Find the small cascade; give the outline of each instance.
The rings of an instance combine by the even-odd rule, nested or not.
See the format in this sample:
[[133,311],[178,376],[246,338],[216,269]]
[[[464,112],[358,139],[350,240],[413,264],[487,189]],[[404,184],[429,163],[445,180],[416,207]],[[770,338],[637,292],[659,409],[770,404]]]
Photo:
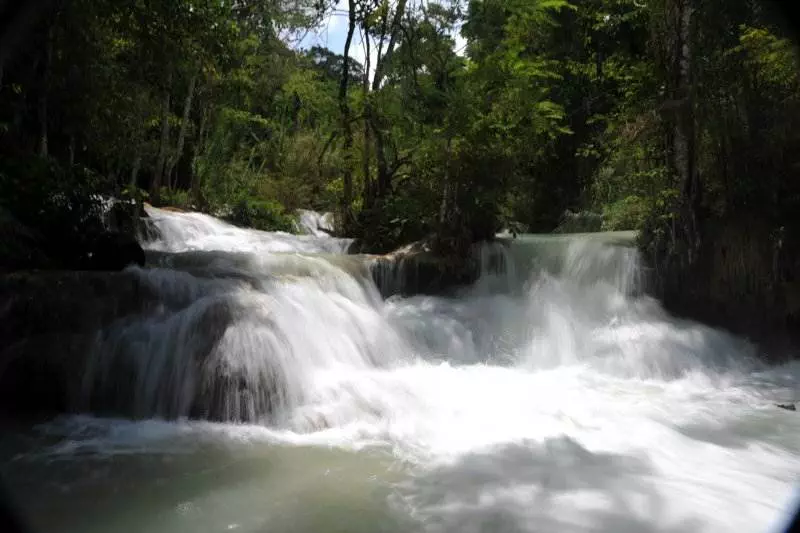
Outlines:
[[334,218],[333,213],[328,212],[324,213],[320,213],[315,211],[303,209],[297,209],[298,218],[295,224],[298,233],[322,237],[331,236],[334,232]]
[[160,239],[146,243],[147,249],[172,252],[178,252],[196,250],[210,250],[236,252],[265,253],[297,252],[306,253],[346,253],[353,239],[334,238],[327,235],[297,235],[281,232],[265,232],[237,227],[205,214],[193,212],[182,213],[147,207],[147,213],[160,232]]
[[[172,306],[162,306],[148,316],[129,322],[122,319],[99,336],[85,376],[79,404],[89,411],[117,413],[137,418],[160,417],[170,419],[187,417],[213,420],[280,423],[313,389],[314,371],[337,366],[373,368],[387,363],[393,358],[385,346],[395,346],[397,359],[403,354],[401,340],[384,324],[378,308],[380,300],[365,271],[343,261],[338,265],[324,257],[294,255],[254,256],[250,255],[226,256],[223,263],[215,252],[199,256],[184,253],[170,258],[187,271],[160,268],[137,271],[145,284]],[[374,332],[366,338],[363,332]]]

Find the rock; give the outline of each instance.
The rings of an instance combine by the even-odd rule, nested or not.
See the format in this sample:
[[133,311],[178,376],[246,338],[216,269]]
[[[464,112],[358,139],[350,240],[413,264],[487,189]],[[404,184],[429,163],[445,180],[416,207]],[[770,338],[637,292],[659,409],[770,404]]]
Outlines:
[[81,386],[86,362],[96,339],[97,332],[121,318],[140,315],[161,306],[158,295],[133,272],[90,272],[44,271],[32,273],[18,273],[0,276],[0,412],[14,417],[70,412]]
[[91,240],[88,254],[87,269],[92,270],[121,270],[130,265],[145,266],[146,260],[145,253],[143,249],[133,236],[122,233],[109,231],[101,234]]
[[43,271],[0,275],[0,416],[24,421],[65,413],[89,412],[104,416],[139,418],[163,417],[169,419],[187,417],[218,421],[254,422],[269,414],[281,379],[273,372],[253,372],[251,367],[217,347],[233,323],[249,319],[249,308],[241,306],[236,297],[224,292],[203,294],[195,277],[182,273],[147,276],[134,271],[110,272]]
[[449,258],[436,254],[428,241],[417,241],[385,255],[375,256],[370,271],[375,282],[384,298],[398,294],[404,296],[423,294],[440,295],[475,282],[479,276],[479,269],[474,259]]
[[40,235],[21,223],[7,210],[0,208],[0,271],[10,271],[28,268],[41,268],[49,264],[49,259],[43,251],[43,240]]
[[106,226],[109,231],[123,234],[131,236],[142,242],[149,242],[160,239],[161,235],[156,226],[151,220],[144,207],[146,205],[135,204],[128,202],[117,202],[112,205],[106,217]]

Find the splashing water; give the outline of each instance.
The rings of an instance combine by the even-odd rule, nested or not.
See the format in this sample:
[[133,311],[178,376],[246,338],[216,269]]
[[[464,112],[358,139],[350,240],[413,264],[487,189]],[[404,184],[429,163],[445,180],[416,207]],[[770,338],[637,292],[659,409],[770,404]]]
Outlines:
[[300,233],[311,235],[318,237],[323,237],[331,235],[334,230],[334,223],[333,214],[329,212],[325,213],[321,213],[309,210],[299,209],[297,212],[298,215],[297,228]]
[[162,240],[148,244],[150,249],[177,252],[191,250],[208,250],[232,252],[263,253],[296,252],[321,253],[344,253],[353,240],[332,238],[325,234],[297,235],[281,232],[264,232],[239,228],[208,215],[194,212],[180,213],[147,207],[147,213],[162,235]]
[[455,297],[380,298],[363,257],[340,255],[347,242],[324,236],[295,236],[238,229],[205,215],[150,211],[164,240],[148,244],[155,268],[135,270],[164,296],[165,308],[151,316],[121,323],[101,334],[85,376],[84,400],[122,404],[137,420],[66,416],[18,433],[4,444],[4,469],[19,503],[39,531],[331,531],[354,532],[776,531],[794,504],[792,490],[800,470],[800,418],[773,405],[796,400],[800,363],[767,368],[748,343],[702,325],[670,318],[644,291],[636,249],[618,244],[625,235],[526,237],[481,253],[484,276]]

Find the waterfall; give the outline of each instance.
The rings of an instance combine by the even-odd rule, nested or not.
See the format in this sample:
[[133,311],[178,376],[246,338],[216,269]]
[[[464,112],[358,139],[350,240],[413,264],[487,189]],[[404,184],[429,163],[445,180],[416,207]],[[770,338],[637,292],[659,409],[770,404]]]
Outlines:
[[298,232],[319,237],[324,237],[330,235],[334,232],[334,224],[333,213],[328,212],[324,213],[302,209],[297,210],[298,219],[296,225]]
[[[799,400],[800,364],[769,367],[757,358],[757,348],[725,332],[670,316],[647,292],[647,275],[630,234],[521,236],[475,247],[473,283],[456,285],[443,294],[414,293],[427,268],[400,253],[385,258],[345,254],[350,241],[320,234],[294,235],[239,229],[206,215],[148,209],[160,237],[147,244],[148,266],[128,269],[159,301],[136,315],[122,316],[96,334],[75,405],[85,415],[59,418],[31,429],[37,439],[25,434],[7,473],[42,528],[58,517],[74,525],[66,531],[385,531],[389,532],[678,531],[761,530],[780,522],[793,503],[791,489],[800,474],[800,417],[774,405]],[[87,463],[97,469],[90,480],[74,474]]]

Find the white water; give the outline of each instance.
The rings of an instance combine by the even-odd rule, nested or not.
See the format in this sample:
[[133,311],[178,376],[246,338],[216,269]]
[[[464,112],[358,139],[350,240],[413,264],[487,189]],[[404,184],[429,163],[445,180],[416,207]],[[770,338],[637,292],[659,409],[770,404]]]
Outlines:
[[[800,473],[800,415],[776,408],[774,402],[797,401],[800,364],[769,368],[758,363],[750,346],[721,332],[668,317],[656,302],[641,294],[637,257],[632,249],[610,245],[606,237],[528,237],[510,246],[508,275],[487,275],[458,298],[417,297],[382,301],[359,258],[320,254],[345,248],[329,237],[300,237],[236,229],[207,216],[153,211],[165,241],[151,244],[151,249],[186,252],[161,261],[181,270],[151,269],[139,273],[169,296],[174,308],[111,333],[95,359],[100,366],[127,356],[137,363],[131,401],[139,414],[188,411],[183,403],[204,382],[186,368],[209,338],[214,345],[204,371],[247,376],[245,423],[103,419],[86,416],[56,419],[20,436],[4,469],[26,514],[39,531],[262,531],[579,532],[777,531],[795,503],[792,491]],[[94,370],[104,377],[94,387],[115,386],[116,375]],[[266,408],[257,401],[272,385],[276,388]],[[224,309],[214,321],[203,317],[217,305]]]
[[297,212],[298,216],[298,220],[296,225],[300,233],[312,235],[319,237],[324,237],[329,235],[334,231],[333,217],[333,213],[321,213],[309,210],[299,209]]
[[[325,234],[297,235],[281,232],[263,232],[239,228],[211,216],[200,213],[178,213],[147,207],[147,213],[162,233],[163,240],[147,245],[150,249],[174,252],[193,250],[206,250],[255,253],[298,252],[312,253],[318,252],[343,253],[352,241],[351,239],[340,239],[330,238]],[[322,221],[324,216],[315,217]]]

